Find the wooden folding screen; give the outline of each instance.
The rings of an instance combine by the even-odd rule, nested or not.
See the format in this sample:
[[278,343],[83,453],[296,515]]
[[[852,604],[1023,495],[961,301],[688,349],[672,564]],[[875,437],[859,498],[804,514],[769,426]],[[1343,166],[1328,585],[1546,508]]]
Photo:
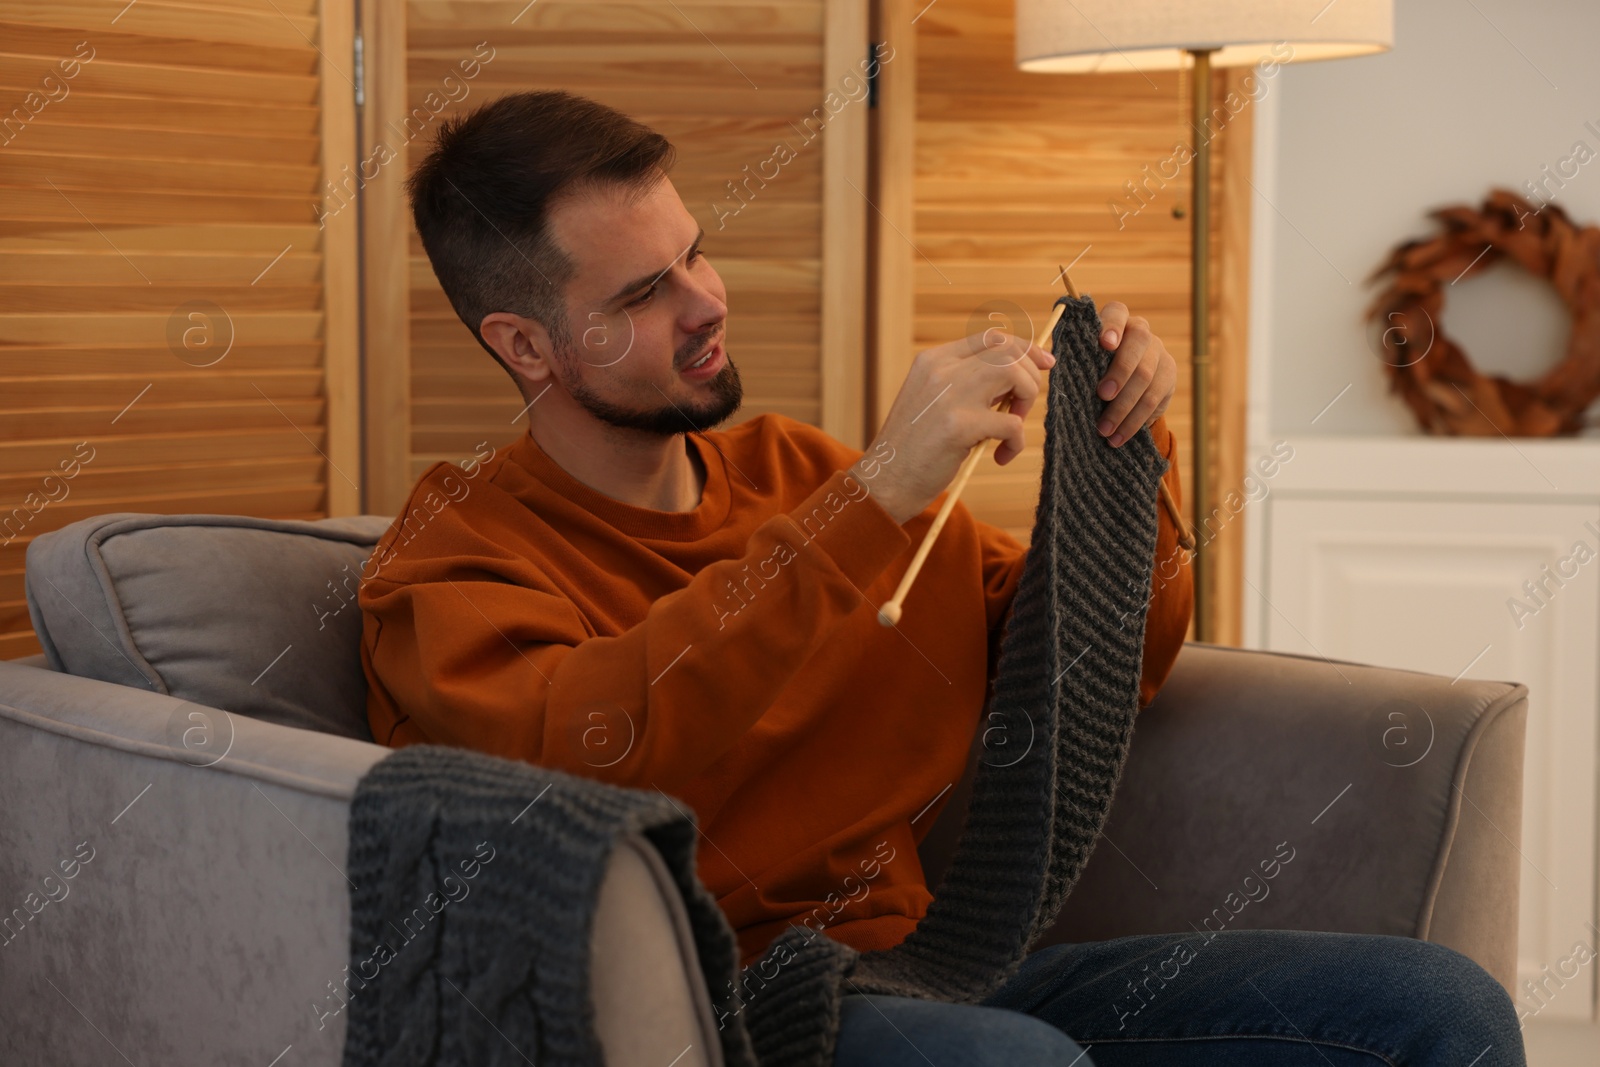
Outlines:
[[[882,420],[916,351],[996,325],[1023,333],[1030,317],[1038,331],[1063,288],[1058,268],[1068,264],[1073,281],[1100,304],[1118,298],[1149,320],[1179,364],[1180,380],[1165,420],[1177,436],[1182,484],[1192,486],[1189,368],[1190,220],[1173,213],[1188,206],[1192,166],[1173,165],[1175,143],[1193,143],[1176,73],[1068,75],[1025,74],[1014,67],[1013,0],[883,0],[874,35],[893,43],[898,58],[884,69],[873,139],[875,149],[874,348],[872,411]],[[1216,499],[1243,479],[1251,109],[1248,105],[1217,118],[1213,151],[1213,363],[1220,390],[1213,432],[1218,458],[1209,474]],[[1041,472],[1042,406],[1028,417],[1029,449],[1002,468],[986,460],[961,496],[976,515],[1028,541]],[[1217,640],[1237,642],[1242,525],[1234,520],[1207,549],[1218,572]],[[1218,105],[1243,72],[1215,75]]]
[[33,537],[83,517],[109,512],[229,512],[304,519],[359,510],[355,211],[335,211],[329,181],[355,152],[350,0],[237,0],[200,4],[144,0],[7,0],[0,4],[0,659],[37,651],[23,597],[24,550]]
[[[704,248],[729,286],[729,344],[747,389],[737,420],[779,410],[862,448],[884,418],[915,351],[992,323],[983,313],[1013,303],[1042,318],[1058,289],[1057,263],[1097,297],[1127,299],[1187,364],[1188,223],[1170,210],[1188,201],[1188,168],[1121,223],[1110,206],[1185,134],[1174,75],[1042,76],[1013,69],[1010,0],[726,0],[682,6],[594,0],[240,0],[190,6],[165,0],[0,0],[0,526],[0,657],[35,651],[22,598],[23,549],[34,535],[106,511],[233,512],[280,516],[394,512],[422,467],[507,441],[527,426],[515,389],[450,311],[412,231],[402,180],[445,117],[516,89],[565,88],[610,103],[663,131],[680,149],[673,182],[708,234]],[[1210,478],[1224,492],[1242,472],[1249,109],[1221,135],[1214,188],[1219,461]],[[986,464],[963,495],[976,513],[1026,539],[1039,472],[1036,447],[1005,469]],[[1224,591],[1236,586],[1237,522],[1213,549]],[[1169,413],[1190,486],[1187,380]],[[875,109],[860,71],[878,59]],[[1220,632],[1227,641],[1237,599],[1226,595]],[[358,359],[358,287],[365,355]],[[366,72],[354,60],[358,26]]]
[[784,412],[859,446],[863,421],[866,96],[860,66],[867,58],[867,0],[749,0],[680,6],[597,0],[409,0],[405,4],[368,0],[361,8],[372,90],[363,125],[363,158],[396,156],[366,188],[368,454],[372,481],[371,510],[396,510],[419,471],[438,459],[462,459],[482,440],[498,446],[527,429],[524,405],[508,376],[481,349],[447,304],[417,239],[398,178],[425,152],[443,119],[507,92],[561,88],[610,104],[664,133],[679,150],[672,180],[689,210],[707,231],[703,249],[728,286],[728,350],[740,367],[746,401],[729,426],[766,411]]

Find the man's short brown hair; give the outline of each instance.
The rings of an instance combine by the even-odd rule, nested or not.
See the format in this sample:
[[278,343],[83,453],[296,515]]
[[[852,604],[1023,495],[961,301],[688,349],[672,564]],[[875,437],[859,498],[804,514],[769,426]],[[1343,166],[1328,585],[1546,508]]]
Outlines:
[[483,317],[494,312],[511,312],[542,323],[562,351],[572,347],[566,320],[564,290],[577,266],[549,234],[548,212],[555,199],[606,184],[645,191],[674,165],[676,151],[664,136],[610,107],[564,91],[511,93],[443,123],[431,149],[407,182],[415,224],[435,274],[456,312],[487,351],[506,366],[478,331]]

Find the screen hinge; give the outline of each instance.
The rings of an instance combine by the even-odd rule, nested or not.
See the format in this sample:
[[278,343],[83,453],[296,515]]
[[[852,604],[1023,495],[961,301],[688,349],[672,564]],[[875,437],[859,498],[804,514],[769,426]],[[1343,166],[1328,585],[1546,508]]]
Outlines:
[[365,103],[364,84],[364,38],[358,30],[353,39],[353,56],[355,95],[355,103],[358,108],[363,107]]

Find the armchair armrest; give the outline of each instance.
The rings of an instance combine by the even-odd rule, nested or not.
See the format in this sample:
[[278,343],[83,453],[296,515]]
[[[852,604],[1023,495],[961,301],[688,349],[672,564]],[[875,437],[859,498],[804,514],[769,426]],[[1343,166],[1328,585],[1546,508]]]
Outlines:
[[[1444,945],[1471,957],[1515,995],[1523,754],[1528,690],[1523,684],[1448,678],[1427,673],[1188,641],[1156,699],[1139,714],[1128,759],[1099,842],[1054,925],[1035,946],[1105,940],[1134,934],[1232,929],[1300,929],[1410,936]],[[976,736],[968,769],[918,849],[930,885],[937,887],[960,832],[980,749]]]
[[[345,877],[349,805],[361,776],[390,750],[365,742],[271,724],[136,689],[0,661],[0,999],[10,1006],[0,1037],[0,1062],[92,1062],[116,1057],[109,1044],[136,1062],[271,1062],[292,1045],[292,1063],[336,1066],[343,1060],[345,1001],[360,984],[346,979],[350,956],[349,885]],[[679,1064],[721,1065],[710,1004],[683,906],[663,862],[642,836],[617,847],[601,887],[593,937],[592,985],[599,1033],[609,1064],[659,1066],[659,1047],[689,1048]]]
[[1473,959],[1512,991],[1516,970],[1523,752],[1528,690],[1518,683],[1446,678],[1421,672],[1190,642],[1185,645],[1164,688],[1136,723],[1129,759],[1101,839],[1045,944],[1099,940],[1137,933],[1246,928],[1320,930],[1409,936],[1445,945]]

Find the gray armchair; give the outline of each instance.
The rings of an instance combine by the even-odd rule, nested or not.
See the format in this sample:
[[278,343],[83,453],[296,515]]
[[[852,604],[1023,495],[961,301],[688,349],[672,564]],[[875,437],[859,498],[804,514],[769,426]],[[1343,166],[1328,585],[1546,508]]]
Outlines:
[[[371,742],[359,700],[359,615],[340,593],[387,522],[378,518],[299,523],[211,516],[102,516],[37,539],[28,555],[29,606],[48,655],[0,668],[0,1062],[132,1062],[338,1064],[342,1055],[349,910],[345,860],[348,807],[359,777],[389,750]],[[1156,702],[1143,712],[1103,839],[1046,943],[1196,928],[1300,928],[1402,934],[1441,942],[1474,958],[1509,988],[1514,976],[1522,753],[1527,688],[1189,643]],[[612,1067],[720,1064],[713,1017],[681,901],[655,851],[640,837],[615,853],[603,887],[593,941],[593,993],[602,1043]],[[920,850],[929,878],[938,879],[959,829],[969,781],[959,782]]]

